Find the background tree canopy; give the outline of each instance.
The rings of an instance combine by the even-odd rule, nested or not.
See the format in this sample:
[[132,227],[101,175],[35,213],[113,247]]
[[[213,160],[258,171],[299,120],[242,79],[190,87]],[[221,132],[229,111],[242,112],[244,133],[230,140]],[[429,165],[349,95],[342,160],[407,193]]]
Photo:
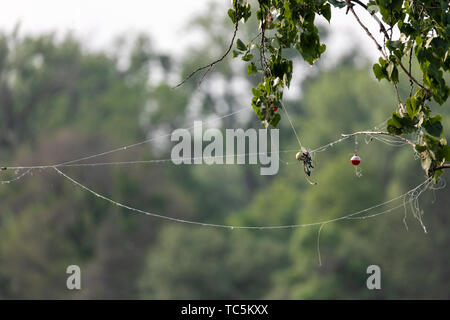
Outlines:
[[[41,170],[14,183],[0,185],[0,299],[23,298],[236,298],[401,298],[449,298],[450,226],[448,189],[424,194],[419,200],[428,231],[426,235],[408,210],[401,208],[373,219],[326,225],[321,235],[322,267],[318,267],[316,247],[318,227],[292,230],[220,230],[167,223],[142,215],[134,215],[78,189],[51,171]],[[18,32],[0,35],[0,157],[4,163],[25,164],[56,163],[105,150],[190,125],[193,121],[234,112],[252,99],[246,93],[259,86],[261,78],[248,76],[248,67],[227,58],[214,67],[200,87],[192,80],[175,90],[171,89],[171,80],[180,73],[186,75],[218,52],[225,52],[230,44],[222,35],[234,32],[220,9],[212,7],[190,24],[205,34],[206,43],[188,50],[182,61],[176,61],[167,53],[158,53],[147,36],[138,37],[128,51],[126,62],[118,54],[123,48],[119,40],[116,50],[108,52],[89,51],[74,36],[59,40],[53,35],[23,36]],[[168,164],[67,169],[68,173],[97,191],[119,201],[168,216],[207,222],[246,225],[275,225],[312,222],[335,218],[393,198],[409,190],[426,178],[408,146],[394,147],[359,136],[359,151],[362,158],[362,177],[357,177],[348,162],[356,143],[351,139],[316,156],[318,188],[305,185],[302,170],[289,153],[277,176],[260,176],[258,166],[175,166]],[[284,98],[282,107],[288,107],[306,146],[319,146],[334,140],[343,132],[356,132],[382,122],[398,103],[390,78],[380,82],[373,76],[369,62],[362,55],[359,63],[355,62],[355,52],[350,52],[330,68],[320,63],[298,82],[292,81],[301,94],[293,99]],[[165,158],[170,154],[169,140],[107,156],[112,161]],[[82,291],[68,291],[65,286],[66,266],[79,264],[83,275]],[[368,291],[366,287],[366,266],[378,264],[383,272],[383,290]],[[217,123],[218,128],[257,127],[260,120],[238,114]],[[280,150],[299,147],[288,122],[280,121]],[[399,71],[398,92],[411,103],[409,78]],[[251,39],[258,22],[250,17],[241,37]],[[304,66],[305,62],[287,51],[278,61],[292,60],[294,65]],[[430,108],[441,108],[442,127],[449,123],[450,113],[446,108],[430,103]],[[411,69],[415,75],[423,73],[424,64],[414,57]],[[2,172],[1,180],[12,179],[24,172]],[[307,2],[270,1],[284,7]],[[311,43],[316,43],[316,30],[311,26]],[[316,9],[328,15],[325,2]],[[327,33],[317,29],[323,41],[327,42]],[[294,21],[293,29],[308,21]],[[224,16],[223,23],[218,23],[216,16]],[[449,132],[444,132],[437,140],[443,140]],[[267,58],[277,60],[269,50]],[[408,230],[404,225],[405,212]],[[340,5],[340,1],[328,1]]]

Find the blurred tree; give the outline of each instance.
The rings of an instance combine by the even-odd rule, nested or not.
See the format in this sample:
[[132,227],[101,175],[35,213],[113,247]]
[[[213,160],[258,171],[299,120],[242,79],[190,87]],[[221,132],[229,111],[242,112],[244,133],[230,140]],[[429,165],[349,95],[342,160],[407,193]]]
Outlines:
[[269,240],[238,231],[223,230],[219,233],[215,230],[192,228],[184,226],[168,226],[161,232],[157,244],[152,248],[147,257],[147,265],[141,281],[142,297],[153,299],[204,299],[208,298],[223,299],[242,299],[261,298],[261,293],[269,289],[272,284],[270,274],[274,266],[287,261],[282,256],[282,248]]
[[[123,57],[102,53],[94,53],[84,50],[78,40],[70,36],[58,42],[54,36],[20,37],[17,31],[10,35],[1,34],[0,101],[0,141],[2,158],[25,165],[61,162],[110,148],[112,142],[116,144],[145,139],[138,121],[148,96],[149,64],[161,63],[160,56],[151,52],[149,38],[138,37],[123,61]],[[82,291],[82,297],[134,297],[137,293],[129,279],[138,276],[140,263],[139,248],[153,239],[154,222],[143,217],[117,216],[118,210],[93,199],[90,195],[77,191],[47,171],[34,171],[35,175],[22,184],[10,184],[0,189],[2,204],[0,219],[1,240],[0,245],[0,298],[40,298],[77,297],[76,293],[69,294],[64,285],[65,267],[74,263],[82,264],[82,270],[94,289]],[[193,203],[169,180],[160,177],[166,175],[156,167],[132,170],[113,168],[97,168],[77,173],[100,191],[134,203],[176,215],[182,209],[188,216]],[[127,266],[128,278],[115,278],[116,269],[111,268],[111,260],[116,267]],[[136,158],[149,157],[148,149],[126,153]],[[25,171],[8,174],[2,172],[2,180],[15,177]],[[124,160],[123,155],[114,155],[111,160]],[[147,183],[159,179],[159,185]]]

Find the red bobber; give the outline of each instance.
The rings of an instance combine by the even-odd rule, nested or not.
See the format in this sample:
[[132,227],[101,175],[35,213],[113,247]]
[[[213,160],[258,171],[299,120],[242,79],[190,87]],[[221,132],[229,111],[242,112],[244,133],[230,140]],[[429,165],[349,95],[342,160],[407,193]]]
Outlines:
[[356,166],[360,164],[361,160],[359,156],[356,154],[355,154],[351,157],[350,161],[352,164]]

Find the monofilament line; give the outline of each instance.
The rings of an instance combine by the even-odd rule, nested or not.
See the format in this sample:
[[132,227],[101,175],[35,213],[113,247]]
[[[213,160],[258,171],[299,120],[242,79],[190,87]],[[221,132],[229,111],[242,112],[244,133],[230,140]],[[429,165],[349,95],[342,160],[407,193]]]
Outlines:
[[[53,165],[20,166],[15,166],[7,167],[8,170],[28,170],[19,176],[21,177],[27,174],[32,170],[35,169],[39,170],[44,169],[52,169],[56,167],[62,168],[63,167],[89,167],[121,165],[149,164],[165,163],[174,161],[172,158],[167,158],[163,159],[137,160],[126,161],[106,162],[78,163],[73,163]],[[257,152],[236,154],[235,156],[239,158],[240,157],[258,155],[263,155],[285,153],[289,153],[298,152],[298,149],[288,149],[288,150]],[[216,160],[222,158],[228,157],[228,155],[224,154],[226,155],[209,156],[187,157],[176,159],[182,162],[185,161],[194,161],[198,159],[208,160],[212,159]],[[19,177],[15,178],[17,179],[11,180],[11,182],[17,180]]]
[[[30,173],[32,173],[31,172],[33,168],[27,168],[27,170],[16,177],[12,179],[8,180],[0,180],[0,184],[8,184],[17,181],[21,179]],[[20,170],[22,168],[16,168],[16,170]]]
[[[97,154],[92,155],[69,161],[53,165],[52,167],[65,165],[79,162],[111,154],[117,152],[127,150],[147,143],[158,139],[171,136],[171,133],[166,134],[159,136],[150,138],[130,145],[124,146],[114,149]],[[253,109],[247,107],[238,110],[220,117],[205,121],[205,123],[214,122],[233,115],[237,114],[246,110],[248,111]],[[194,125],[190,127],[184,129],[186,130],[191,130],[200,125]]]
[[[161,219],[185,224],[196,225],[206,227],[220,228],[232,230],[237,229],[260,230],[291,229],[314,226],[320,225],[317,236],[317,252],[320,266],[322,265],[322,261],[320,247],[320,235],[323,228],[326,224],[343,220],[362,219],[366,219],[371,218],[394,211],[395,209],[406,206],[404,204],[416,202],[421,193],[427,189],[432,181],[432,179],[428,179],[414,188],[402,195],[382,203],[347,215],[324,221],[304,224],[281,225],[269,226],[240,226],[221,224],[217,224],[188,220],[165,216],[140,209],[119,202],[105,196],[97,192],[74,179],[63,172],[56,167],[52,167],[56,172],[80,188],[114,205],[135,213],[139,213]],[[369,212],[374,209],[384,206],[399,199],[403,199],[403,203],[386,210],[374,214],[358,217],[358,215]],[[410,197],[406,202],[405,199],[409,195]],[[423,225],[420,219],[421,224]]]
[[[130,149],[147,143],[152,141],[171,136],[171,133],[154,137],[132,144],[116,148],[111,150],[96,154],[60,163],[48,165],[19,166],[4,166],[0,167],[0,171],[22,169],[41,169],[57,167],[68,166],[66,165],[77,163],[85,160],[89,160],[95,158]],[[242,112],[246,110],[248,111],[253,109],[245,107],[238,110],[228,114],[212,119],[205,121],[205,123],[208,123],[220,120]],[[24,176],[31,172],[30,170],[19,177],[13,180],[8,181],[4,181],[1,183],[7,183],[18,180]],[[186,130],[192,130],[200,125],[194,125],[190,127],[184,129]]]
[[287,108],[285,104],[282,108],[290,124],[292,129],[299,144],[301,150],[303,147],[300,140],[296,130],[291,119],[287,110]]
[[[407,205],[410,204],[414,215],[426,233],[426,229],[421,219],[416,217],[415,210],[419,210],[418,207],[418,199],[422,193],[429,189],[441,189],[445,187],[445,183],[440,186],[433,188],[433,179],[429,178],[421,184],[402,195],[396,198],[391,199],[383,204],[377,206],[377,207],[397,200],[402,199],[402,203],[398,205],[377,213],[360,216],[357,214],[351,214],[344,217],[345,220],[365,220],[371,218],[377,217],[391,212],[395,210],[404,207],[406,216]],[[320,267],[322,265],[322,261],[320,247],[320,238],[321,232],[324,226],[329,223],[334,221],[332,220],[326,221],[321,224],[317,234],[317,250],[319,265]],[[407,218],[404,217],[403,221],[407,229],[408,229],[405,219]],[[417,208],[412,206],[413,203],[417,205]]]
[[268,229],[288,229],[313,226],[343,220],[372,210],[390,203],[403,197],[408,194],[417,190],[430,181],[429,179],[404,194],[400,196],[374,206],[347,215],[324,221],[304,224],[281,225],[269,226],[240,226],[221,224],[215,224],[189,220],[180,219],[168,216],[158,214],[132,207],[128,205],[118,202],[101,194],[86,186],[66,174],[56,167],[52,167],[56,172],[80,188],[112,204],[134,212],[140,213],[157,218],[183,223],[220,228],[235,229],[257,229],[261,230]]

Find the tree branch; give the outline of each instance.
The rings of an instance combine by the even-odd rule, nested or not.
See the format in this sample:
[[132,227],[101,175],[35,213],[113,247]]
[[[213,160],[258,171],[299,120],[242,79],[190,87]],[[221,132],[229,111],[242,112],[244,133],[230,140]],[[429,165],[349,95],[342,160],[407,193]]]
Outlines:
[[201,71],[206,69],[205,73],[202,76],[200,82],[204,79],[207,74],[211,69],[214,65],[222,61],[230,52],[234,44],[238,29],[238,21],[239,23],[237,12],[237,0],[234,1],[235,15],[235,26],[232,38],[229,46],[225,53],[219,58],[216,60],[206,65],[199,67],[193,71],[185,78],[180,83],[173,87],[172,88],[172,89],[176,89],[182,85],[190,79],[196,74]]
[[443,165],[437,167],[432,170],[435,171],[443,169],[450,169],[450,163],[446,163],[442,164]]
[[[359,18],[353,8],[353,2],[361,6],[362,7],[373,16],[375,15],[371,12],[370,12],[368,8],[365,4],[358,0],[345,0],[347,5],[348,10],[350,10],[359,24],[364,29],[367,34],[373,41],[377,47],[377,48],[381,53],[386,60],[389,60],[383,50],[381,46],[376,40],[365,25],[361,22]],[[409,79],[415,83],[421,88],[427,91],[429,90],[412,76],[411,72],[408,71],[403,65],[401,61],[399,61],[399,65],[401,68],[409,78]],[[386,29],[380,20],[376,19],[380,27],[380,30],[384,35],[388,40],[390,38],[388,33]]]
[[357,135],[386,135],[394,137],[408,144],[414,148],[415,148],[416,145],[411,141],[398,135],[393,134],[386,131],[360,131],[358,132],[357,132],[349,134],[341,134],[342,137],[349,137]]
[[[358,23],[363,29],[366,33],[372,40],[375,44],[377,48],[386,60],[389,60],[383,51],[381,46],[377,41],[372,34],[368,29],[361,21],[356,13],[353,8],[354,5],[351,2],[351,0],[345,0],[347,5],[347,11],[350,10],[354,16]],[[367,6],[364,5],[364,6],[367,11]],[[384,25],[382,29],[385,31]],[[359,4],[363,4],[358,2],[357,2]]]
[[385,35],[385,37],[389,39],[390,38],[388,33],[385,27],[381,21],[376,17],[374,12],[370,12],[369,9],[366,4],[365,4],[358,0],[350,0],[348,1],[353,2],[359,5],[365,9],[378,23],[380,27],[380,31]]
[[[409,53],[409,57],[408,70],[411,75],[412,69],[412,57],[414,45],[414,40]],[[410,79],[410,89],[409,96],[411,99],[413,91],[414,87],[414,83],[412,79]]]

